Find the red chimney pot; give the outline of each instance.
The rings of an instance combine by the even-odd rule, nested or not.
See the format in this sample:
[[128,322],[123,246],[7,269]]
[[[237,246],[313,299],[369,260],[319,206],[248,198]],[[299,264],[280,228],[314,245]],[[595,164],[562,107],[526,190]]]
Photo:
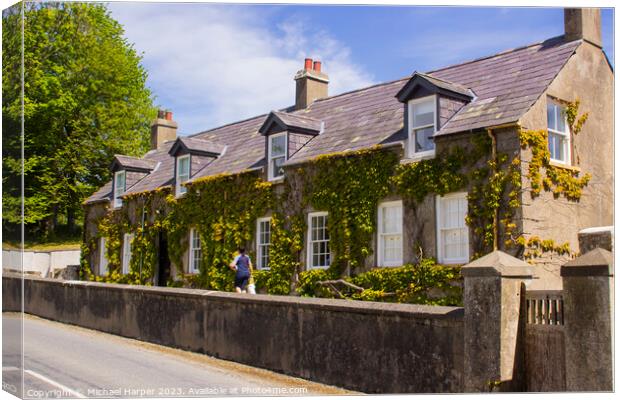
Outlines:
[[305,58],[304,69],[306,70],[310,70],[312,69],[313,61],[311,58]]
[[321,61],[314,61],[313,68],[316,72],[321,72]]
[[165,115],[165,119],[171,121],[172,119],[172,112],[170,111],[166,111]]

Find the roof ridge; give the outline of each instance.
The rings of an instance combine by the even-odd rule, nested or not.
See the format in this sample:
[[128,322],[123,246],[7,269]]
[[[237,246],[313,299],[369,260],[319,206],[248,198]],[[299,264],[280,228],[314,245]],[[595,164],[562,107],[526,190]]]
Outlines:
[[215,130],[221,129],[229,126],[238,124],[263,117],[268,116],[269,113],[266,113],[250,117],[240,120],[232,122],[212,128],[192,134],[183,136],[183,137],[192,138],[199,135],[214,131]]
[[[547,42],[556,41],[564,37],[564,35],[560,35],[554,37],[526,45],[505,50],[489,55],[465,61],[447,66],[436,69],[426,72],[426,74],[430,74],[441,71],[473,63],[492,58],[497,56],[504,55],[515,52],[523,50],[531,47],[538,46]],[[567,42],[562,43],[566,44],[582,40],[578,39],[573,41]]]
[[324,98],[316,99],[313,104],[318,102],[322,102],[328,100],[346,95],[374,88],[381,86],[389,85],[395,83],[399,81],[410,79],[411,76],[401,78],[384,82],[382,82],[365,87],[341,93],[336,95],[330,96]]
[[[489,55],[474,59],[450,65],[436,69],[424,72],[414,71],[422,74],[431,76],[432,78],[441,80],[447,83],[458,85],[467,89],[470,89],[458,83],[449,81],[430,75],[430,74],[488,59],[498,56],[507,54],[543,44],[547,42],[558,41],[564,37],[564,35],[560,35],[554,37],[526,45],[505,50]],[[291,107],[287,107],[276,111],[282,112],[288,115],[292,115],[306,117],[296,113],[304,110],[308,110],[315,103],[321,102],[363,91],[382,86],[388,85],[411,78],[413,74],[404,77],[367,86],[323,98],[317,99],[308,107],[299,110],[295,110],[291,113],[284,111]],[[227,127],[263,117],[269,116],[269,112],[259,115],[232,122],[202,131],[192,134],[183,137],[193,137]],[[565,44],[580,41],[581,39],[576,40],[563,43]]]

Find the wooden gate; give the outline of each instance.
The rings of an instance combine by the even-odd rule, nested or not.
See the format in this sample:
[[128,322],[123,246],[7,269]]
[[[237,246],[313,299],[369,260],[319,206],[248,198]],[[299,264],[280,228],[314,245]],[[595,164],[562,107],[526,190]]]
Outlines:
[[565,353],[564,322],[564,312],[562,291],[527,291],[526,296],[526,313],[527,311],[525,358],[526,391],[533,392],[566,391]]

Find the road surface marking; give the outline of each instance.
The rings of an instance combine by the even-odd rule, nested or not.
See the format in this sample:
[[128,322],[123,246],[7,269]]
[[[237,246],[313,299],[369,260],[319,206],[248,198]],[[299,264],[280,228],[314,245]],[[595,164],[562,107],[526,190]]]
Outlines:
[[31,370],[24,370],[24,372],[29,374],[36,378],[37,378],[47,383],[60,389],[65,393],[68,393],[78,398],[86,398],[86,396],[67,387],[53,380],[42,375]]

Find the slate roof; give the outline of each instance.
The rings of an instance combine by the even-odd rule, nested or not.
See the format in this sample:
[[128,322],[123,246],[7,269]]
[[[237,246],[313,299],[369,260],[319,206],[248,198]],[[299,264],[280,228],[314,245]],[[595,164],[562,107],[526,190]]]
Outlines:
[[272,111],[267,118],[259,130],[264,136],[269,131],[274,123],[283,129],[295,132],[304,132],[312,134],[317,134],[321,132],[323,128],[323,121],[298,114],[294,114],[281,111]]
[[209,155],[220,155],[226,150],[226,145],[202,138],[194,137],[179,137],[173,145],[170,150],[171,154],[174,154],[175,148],[181,145],[191,152]]
[[139,158],[130,156],[122,155],[115,155],[114,160],[112,164],[117,164],[123,169],[129,169],[149,171],[154,169],[156,165],[155,161],[145,158]]
[[430,75],[418,72],[414,72],[411,79],[403,86],[396,96],[401,102],[404,102],[411,97],[411,94],[415,87],[422,83],[423,80],[432,87],[446,91],[452,95],[456,95],[468,101],[475,97],[474,93],[469,89],[459,84],[430,76]]
[[582,41],[564,42],[562,36],[541,43],[505,52],[489,57],[430,72],[432,76],[460,84],[473,90],[477,97],[474,101],[466,105],[437,132],[437,136],[490,126],[516,122],[535,102],[543,93]]
[[[539,43],[429,72],[423,75],[437,84],[445,84],[452,88],[472,90],[476,97],[457,112],[435,135],[440,136],[510,123],[517,122],[542,94],[581,43],[582,41],[564,42],[562,36]],[[299,111],[281,110],[277,115],[290,123],[301,124],[307,121],[322,121],[324,125],[322,134],[315,136],[287,161],[286,165],[301,163],[322,154],[367,148],[380,144],[396,144],[407,138],[403,128],[404,106],[395,97],[409,77],[314,101],[308,108]],[[258,131],[269,115],[262,115],[256,117],[195,134],[187,137],[212,141],[227,145],[227,151],[201,170],[193,173],[192,180],[215,174],[240,172],[244,170],[259,168],[265,166],[265,139]],[[163,149],[147,153],[144,158],[162,163],[157,169],[128,190],[129,193],[151,190],[172,183],[174,170],[174,159],[167,154],[173,142],[166,142]],[[111,195],[111,182],[88,198],[87,202],[109,199]]]

